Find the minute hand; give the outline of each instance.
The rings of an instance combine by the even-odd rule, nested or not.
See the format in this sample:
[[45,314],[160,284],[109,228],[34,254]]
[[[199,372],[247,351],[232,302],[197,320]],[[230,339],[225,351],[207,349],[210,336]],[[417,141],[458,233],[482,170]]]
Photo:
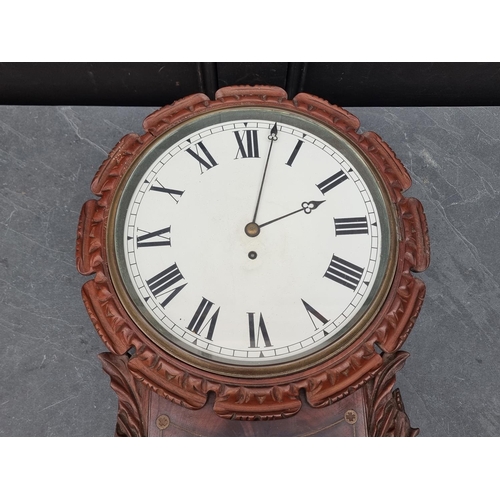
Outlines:
[[301,208],[279,217],[259,225],[260,228],[271,224],[285,218],[298,213],[303,212],[309,214],[321,204],[326,200],[318,201],[303,202]]
[[265,179],[268,167],[272,149],[274,142],[278,139],[277,134],[278,130],[277,127],[277,123],[275,123],[272,129],[268,138],[271,142],[270,143],[263,174],[258,195],[258,197],[252,222],[256,224],[256,220],[260,202],[264,184]]

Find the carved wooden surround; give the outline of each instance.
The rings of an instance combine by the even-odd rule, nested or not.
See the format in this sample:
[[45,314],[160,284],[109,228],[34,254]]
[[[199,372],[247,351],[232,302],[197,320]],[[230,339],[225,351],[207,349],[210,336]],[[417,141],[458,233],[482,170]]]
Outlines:
[[[220,88],[214,101],[202,94],[191,95],[153,113],[144,120],[144,135],[130,134],[122,138],[100,167],[91,185],[95,197],[84,204],[79,221],[76,254],[77,267],[80,273],[95,276],[82,287],[83,300],[95,328],[110,352],[99,355],[119,400],[117,435],[152,435],[160,431],[165,435],[201,435],[203,430],[193,419],[211,423],[205,435],[324,435],[319,431],[328,427],[327,435],[415,435],[418,431],[411,428],[398,391],[394,391],[395,374],[403,365],[408,354],[399,350],[406,339],[419,313],[425,293],[424,283],[411,274],[427,269],[430,255],[427,225],[420,201],[402,196],[412,183],[406,170],[390,148],[373,132],[358,134],[359,121],[352,114],[317,97],[302,93],[290,100],[282,89],[275,87],[241,87]],[[398,245],[396,273],[386,301],[374,320],[358,338],[337,355],[303,371],[270,378],[236,378],[207,372],[184,363],[158,347],[141,332],[124,310],[113,287],[107,265],[106,230],[111,202],[122,177],[140,153],[165,131],[193,117],[207,112],[241,105],[271,106],[306,114],[332,127],[354,144],[374,165],[384,181],[398,220]],[[173,423],[173,417],[180,411],[192,422],[189,429]],[[338,416],[345,429],[320,421],[324,412],[326,419]]]

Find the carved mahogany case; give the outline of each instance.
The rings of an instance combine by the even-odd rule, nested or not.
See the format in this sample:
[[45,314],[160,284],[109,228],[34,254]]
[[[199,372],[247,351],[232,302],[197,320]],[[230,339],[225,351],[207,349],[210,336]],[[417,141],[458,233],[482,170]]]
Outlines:
[[94,277],[83,286],[82,296],[91,320],[109,352],[99,356],[119,400],[116,435],[125,436],[273,436],[315,435],[320,436],[413,436],[419,431],[411,428],[398,390],[393,390],[396,374],[409,354],[399,351],[415,322],[425,294],[425,285],[411,273],[427,269],[430,253],[426,220],[419,200],[402,195],[411,185],[409,174],[386,143],[373,132],[358,134],[359,122],[351,113],[304,92],[290,100],[282,88],[238,86],[219,89],[213,101],[203,94],[191,95],[157,111],[144,120],[144,135],[130,134],[121,139],[98,170],[90,188],[96,197],[83,205],[78,228],[76,256],[78,272]]

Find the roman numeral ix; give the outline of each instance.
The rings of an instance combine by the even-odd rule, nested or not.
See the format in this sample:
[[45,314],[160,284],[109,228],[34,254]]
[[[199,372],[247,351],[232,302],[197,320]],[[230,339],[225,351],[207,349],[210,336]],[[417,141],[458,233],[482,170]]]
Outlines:
[[137,247],[139,248],[143,247],[164,246],[171,246],[171,242],[170,237],[164,236],[166,234],[170,234],[170,225],[169,227],[157,230],[158,231],[149,232],[138,229],[138,231],[141,231],[145,233],[137,237]]

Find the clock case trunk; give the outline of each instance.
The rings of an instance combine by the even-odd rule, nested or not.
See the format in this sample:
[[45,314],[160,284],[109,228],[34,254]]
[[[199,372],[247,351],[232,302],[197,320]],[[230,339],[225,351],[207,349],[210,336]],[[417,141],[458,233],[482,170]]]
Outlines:
[[198,410],[189,410],[160,396],[133,376],[128,368],[129,355],[120,356],[107,352],[99,355],[104,371],[110,376],[111,386],[118,396],[118,413],[115,436],[120,437],[191,437],[195,436],[216,437],[235,437],[240,436],[257,437],[412,437],[417,435],[419,430],[411,427],[409,419],[405,411],[399,389],[394,389],[396,374],[403,366],[408,355],[405,351],[383,355],[384,361],[377,374],[362,387],[332,405],[321,408],[310,407],[304,399],[301,410],[292,418],[272,420],[221,419],[212,409],[213,398],[209,398],[206,405]]

